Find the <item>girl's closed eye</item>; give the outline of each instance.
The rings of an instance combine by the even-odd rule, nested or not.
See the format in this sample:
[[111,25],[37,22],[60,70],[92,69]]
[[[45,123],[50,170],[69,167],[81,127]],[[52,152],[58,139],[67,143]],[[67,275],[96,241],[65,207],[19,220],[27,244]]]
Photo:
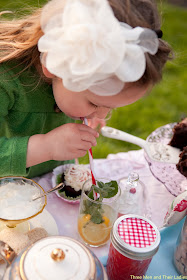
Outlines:
[[97,109],[98,107],[100,107],[95,104],[91,102],[88,103],[96,109]]

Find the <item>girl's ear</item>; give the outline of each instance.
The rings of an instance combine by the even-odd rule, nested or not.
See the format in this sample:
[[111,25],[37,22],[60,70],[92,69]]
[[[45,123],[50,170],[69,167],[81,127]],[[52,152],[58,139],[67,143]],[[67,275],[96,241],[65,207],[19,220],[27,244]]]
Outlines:
[[46,67],[42,64],[42,66],[43,74],[48,78],[52,79],[56,76],[55,75],[50,73]]

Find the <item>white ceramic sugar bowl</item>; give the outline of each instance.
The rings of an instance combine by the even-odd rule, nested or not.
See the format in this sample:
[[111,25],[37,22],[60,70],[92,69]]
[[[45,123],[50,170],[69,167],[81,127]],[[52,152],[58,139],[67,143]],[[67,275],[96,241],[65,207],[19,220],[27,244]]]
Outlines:
[[14,252],[7,244],[0,242],[0,253],[10,266],[9,273],[6,277],[9,280],[49,280],[60,279],[67,280],[65,279],[80,280],[106,280],[108,279],[105,271],[102,265],[95,255],[92,252],[79,242],[70,238],[62,236],[54,236],[50,237],[47,237],[38,241],[24,251],[17,257]]

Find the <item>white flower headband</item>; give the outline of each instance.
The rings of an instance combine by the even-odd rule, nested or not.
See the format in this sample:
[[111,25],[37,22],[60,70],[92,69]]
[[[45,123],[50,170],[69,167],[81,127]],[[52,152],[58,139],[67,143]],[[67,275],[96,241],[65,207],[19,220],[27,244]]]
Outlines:
[[42,54],[42,62],[50,72],[63,80],[63,85],[71,91],[80,92],[88,89],[95,94],[105,96],[117,94],[123,89],[125,82],[133,82],[139,80],[145,72],[146,62],[145,53],[147,52],[153,55],[157,52],[159,43],[156,33],[151,29],[139,27],[134,28],[124,23],[119,22],[115,16],[107,0],[53,0],[47,4],[43,10],[41,20],[41,24],[44,34],[40,39],[38,43],[39,50]]

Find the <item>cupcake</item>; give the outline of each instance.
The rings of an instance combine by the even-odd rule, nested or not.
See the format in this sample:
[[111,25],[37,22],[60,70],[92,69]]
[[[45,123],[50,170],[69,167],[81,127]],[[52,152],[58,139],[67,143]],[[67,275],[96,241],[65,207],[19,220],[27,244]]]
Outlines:
[[[53,181],[53,186],[57,185],[62,182],[64,183],[64,188],[58,191],[57,194],[59,196],[68,202],[79,202],[84,182],[92,178],[90,169],[89,169],[84,165],[75,164],[72,164],[68,165],[60,166],[54,169],[53,174],[52,183]],[[89,189],[88,190],[91,188],[92,184],[91,180],[89,186],[88,184]]]

